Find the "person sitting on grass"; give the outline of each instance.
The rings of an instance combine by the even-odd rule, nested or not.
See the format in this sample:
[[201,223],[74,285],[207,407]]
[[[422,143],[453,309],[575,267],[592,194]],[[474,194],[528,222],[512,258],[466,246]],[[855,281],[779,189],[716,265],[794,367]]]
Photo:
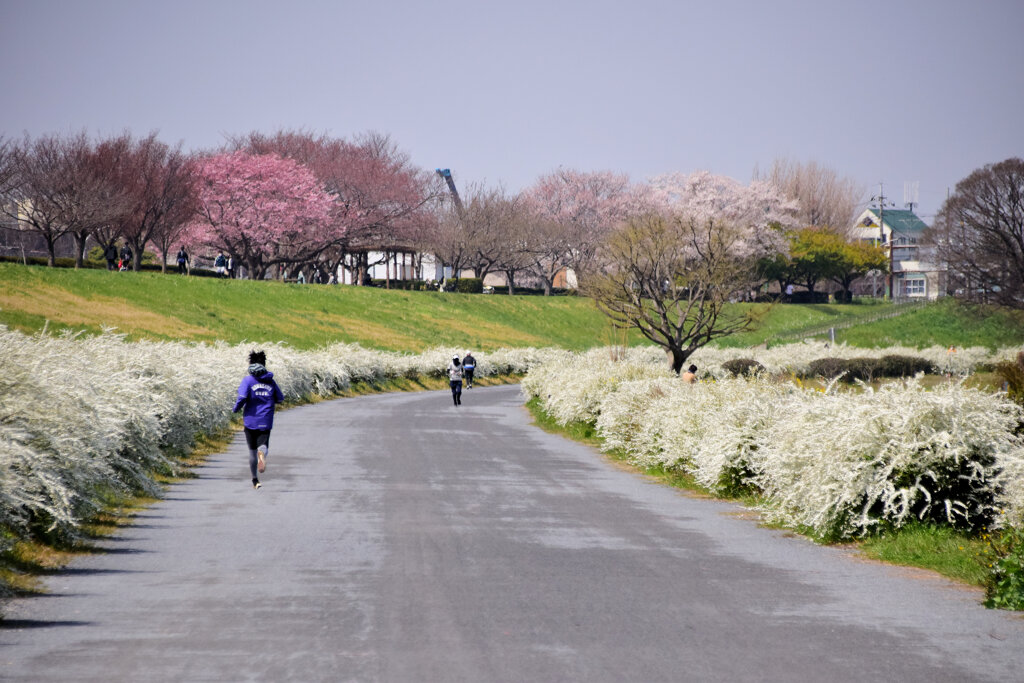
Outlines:
[[681,375],[681,379],[685,382],[689,384],[694,384],[697,380],[696,376],[697,366],[691,364],[688,368],[686,372]]

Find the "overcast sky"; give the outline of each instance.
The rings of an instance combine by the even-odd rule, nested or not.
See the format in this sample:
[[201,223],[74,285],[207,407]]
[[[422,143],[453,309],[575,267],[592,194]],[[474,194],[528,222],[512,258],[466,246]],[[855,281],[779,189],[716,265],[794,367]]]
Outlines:
[[919,181],[920,214],[928,220],[960,179],[985,164],[1024,154],[1024,0],[749,0],[638,0],[370,1],[260,0],[0,0],[0,136],[86,131],[98,135],[158,131],[162,140],[194,149],[219,147],[227,134],[295,128],[347,138],[366,130],[386,133],[423,168],[450,167],[458,183],[485,182],[519,190],[557,167],[624,172],[636,180],[671,171],[709,170],[745,182],[778,157],[819,162],[863,184],[868,199],[884,181],[885,194],[902,207],[905,181]]

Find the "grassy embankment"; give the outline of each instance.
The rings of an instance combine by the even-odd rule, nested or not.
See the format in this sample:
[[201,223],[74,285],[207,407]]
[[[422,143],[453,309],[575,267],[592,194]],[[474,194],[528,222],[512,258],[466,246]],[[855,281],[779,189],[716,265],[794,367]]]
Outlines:
[[[550,346],[581,350],[614,342],[609,323],[590,301],[579,297],[493,296],[430,292],[390,291],[377,288],[307,285],[200,278],[150,272],[134,273],[63,269],[0,263],[0,324],[27,332],[73,330],[94,333],[110,326],[134,339],[244,342],[284,342],[302,350],[337,342],[358,343],[368,348],[412,352],[443,345],[486,351],[503,347]],[[722,346],[755,346],[780,337],[851,325],[837,331],[837,341],[857,346],[909,345],[1006,346],[1024,341],[1024,315],[970,308],[946,301],[908,312],[900,317],[858,324],[892,311],[891,304],[875,302],[840,305],[755,305],[760,321],[758,329],[721,340]],[[645,342],[635,331],[626,339],[631,345]]]

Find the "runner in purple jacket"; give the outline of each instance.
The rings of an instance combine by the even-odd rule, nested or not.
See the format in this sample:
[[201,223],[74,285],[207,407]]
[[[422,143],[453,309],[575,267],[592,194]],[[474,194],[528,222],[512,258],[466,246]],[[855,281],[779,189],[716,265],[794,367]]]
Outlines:
[[238,396],[233,412],[243,409],[243,422],[246,439],[250,454],[250,467],[254,489],[261,488],[257,473],[265,471],[267,454],[269,450],[269,438],[273,423],[275,404],[283,402],[284,396],[273,377],[273,373],[268,371],[265,366],[266,360],[265,351],[252,351],[249,355],[249,373],[242,381],[238,389]]

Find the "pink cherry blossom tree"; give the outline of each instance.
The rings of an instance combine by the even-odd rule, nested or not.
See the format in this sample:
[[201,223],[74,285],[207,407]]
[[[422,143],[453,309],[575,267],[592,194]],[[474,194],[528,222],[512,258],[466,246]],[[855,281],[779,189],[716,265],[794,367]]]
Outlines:
[[432,176],[411,163],[409,156],[400,150],[387,135],[368,133],[349,141],[302,131],[281,130],[271,136],[256,132],[232,140],[233,148],[256,154],[274,154],[300,162],[311,170],[332,198],[331,223],[325,247],[320,256],[328,271],[333,272],[343,263],[360,272],[355,281],[362,282],[362,276],[371,264],[366,260],[371,249],[387,256],[389,251],[408,248],[420,244],[424,238],[423,232],[435,224],[427,207],[440,193]]
[[632,216],[645,212],[650,205],[647,186],[633,185],[626,174],[617,174],[609,171],[585,172],[572,169],[559,169],[539,178],[525,193],[526,201],[535,214],[535,224],[540,227],[533,231],[533,257],[535,273],[544,283],[546,293],[550,293],[552,276],[563,268],[572,268],[578,276],[592,268],[598,246],[615,228]]
[[730,226],[733,254],[738,257],[756,256],[785,251],[787,247],[785,231],[799,227],[798,218],[799,202],[790,199],[770,181],[755,179],[748,187],[729,177],[699,171],[691,174],[673,173],[653,177],[650,182],[651,198],[659,213],[701,223],[710,221]]
[[190,226],[190,242],[222,250],[234,256],[245,265],[251,277],[262,280],[271,266],[306,261],[325,245],[331,225],[332,198],[324,190],[313,172],[298,162],[271,154],[255,155],[244,151],[201,158],[195,163],[198,203],[197,217]]

